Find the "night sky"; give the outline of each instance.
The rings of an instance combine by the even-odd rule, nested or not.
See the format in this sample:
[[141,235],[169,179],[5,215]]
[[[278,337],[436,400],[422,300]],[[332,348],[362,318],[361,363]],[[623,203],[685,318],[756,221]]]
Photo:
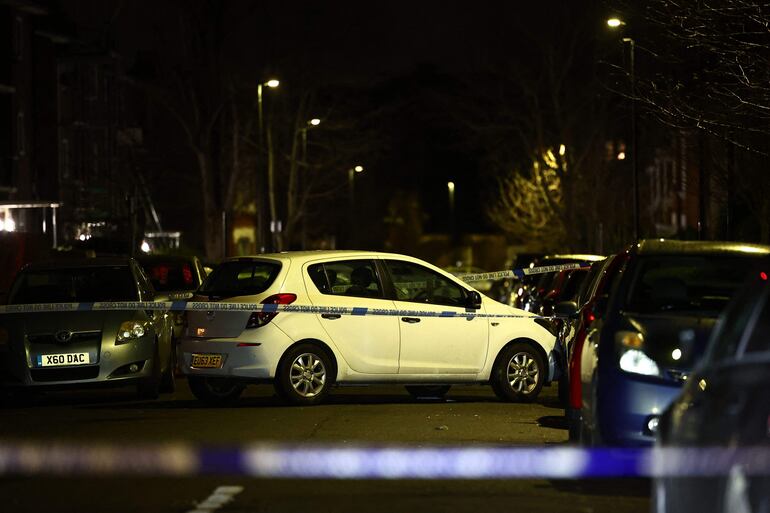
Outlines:
[[[452,114],[475,79],[500,66],[518,62],[525,66],[532,65],[531,43],[540,38],[559,37],[558,24],[568,22],[575,7],[565,2],[444,2],[434,1],[362,2],[340,1],[246,2],[227,2],[227,54],[230,67],[256,83],[269,75],[312,82],[327,87],[345,87],[395,107],[386,125],[392,142],[361,183],[363,193],[375,191],[380,202],[368,211],[372,216],[382,218],[385,205],[382,200],[389,195],[415,190],[422,202],[426,232],[448,230],[447,180],[456,182],[457,229],[461,232],[485,232],[493,230],[482,209],[490,183],[481,168],[480,155]],[[85,39],[105,32],[130,69],[137,54],[162,51],[159,34],[175,23],[186,2],[63,0],[63,7]],[[184,219],[185,211],[160,203],[161,214],[172,226]],[[169,152],[177,152],[182,159],[185,151],[170,144]]]

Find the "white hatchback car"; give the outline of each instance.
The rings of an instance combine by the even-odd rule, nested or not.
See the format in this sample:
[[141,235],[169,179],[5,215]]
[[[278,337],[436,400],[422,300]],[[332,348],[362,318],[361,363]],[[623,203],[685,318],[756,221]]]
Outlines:
[[227,259],[210,274],[193,300],[304,305],[437,312],[511,314],[523,317],[452,317],[315,314],[288,312],[273,313],[240,311],[188,311],[186,332],[180,344],[181,366],[196,397],[208,403],[225,403],[238,398],[247,384],[271,382],[290,403],[307,405],[321,402],[334,384],[402,383],[414,396],[444,396],[452,384],[489,383],[500,398],[512,401],[534,400],[543,385],[557,378],[553,351],[555,340],[551,323],[483,296],[455,276],[416,258],[395,254],[355,251],[287,252]]

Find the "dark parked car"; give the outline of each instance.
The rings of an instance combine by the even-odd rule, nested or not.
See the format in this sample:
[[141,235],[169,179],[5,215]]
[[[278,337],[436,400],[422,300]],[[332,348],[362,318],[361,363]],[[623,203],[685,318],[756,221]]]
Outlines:
[[[145,271],[159,297],[166,297],[173,300],[186,299],[191,298],[193,294],[201,285],[207,274],[203,265],[198,257],[194,256],[162,255],[142,255],[137,258]],[[172,313],[174,325],[174,337],[177,341],[182,335],[183,327],[183,316],[181,311]]]
[[576,299],[558,304],[555,308],[556,312],[565,317],[559,338],[560,343],[565,349],[567,363],[565,367],[566,374],[560,382],[559,395],[565,406],[565,415],[568,421],[570,440],[577,440],[578,436],[582,403],[582,387],[580,377],[580,355],[588,331],[595,320],[603,315],[608,296],[608,292],[624,263],[628,253],[622,253],[592,264],[589,273]]
[[[551,289],[555,277],[560,271],[553,272],[543,273],[524,277],[522,281],[523,285],[515,300],[514,306],[528,311],[535,312],[539,311],[544,297]],[[567,255],[548,255],[537,261],[530,264],[531,267],[536,267],[566,264],[587,264],[604,259],[603,256],[588,254],[569,254]]]
[[[172,325],[167,312],[150,310],[122,311],[76,311],[14,313],[0,315],[0,387],[11,392],[67,386],[112,385],[136,384],[139,397],[155,399],[160,391],[173,391],[175,356],[171,342]],[[9,293],[9,304],[86,303],[109,301],[154,301],[155,291],[136,260],[116,257],[83,259],[28,265],[18,273]]]
[[770,253],[770,247],[716,242],[647,240],[631,246],[627,259],[609,296],[603,314],[591,324],[581,351],[580,369],[582,402],[580,439],[585,443],[615,445],[648,445],[652,443],[659,416],[677,395],[704,351],[707,340],[717,318],[759,259]]
[[[770,329],[770,259],[766,259],[757,270],[751,273],[747,285],[722,316],[715,329],[706,354],[697,371],[687,380],[683,392],[661,416],[658,427],[658,443],[663,448],[696,447],[717,447],[735,449],[770,450]],[[742,465],[731,465],[716,477],[661,477],[655,482],[653,503],[659,513],[690,511],[701,513],[715,512],[770,512],[770,475],[750,475]]]

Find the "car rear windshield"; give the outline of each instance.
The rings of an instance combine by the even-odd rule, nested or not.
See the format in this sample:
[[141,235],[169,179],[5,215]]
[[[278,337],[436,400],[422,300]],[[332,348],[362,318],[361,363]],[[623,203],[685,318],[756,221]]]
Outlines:
[[204,282],[198,292],[204,295],[214,296],[219,298],[259,294],[266,291],[273,283],[281,268],[281,263],[274,262],[250,260],[227,261],[216,267]]
[[126,301],[135,301],[139,299],[138,288],[129,266],[111,266],[107,267],[66,268],[51,270],[23,271],[13,286],[9,299],[9,304],[23,304],[69,302]]
[[695,311],[712,315],[716,315],[721,312],[745,279],[752,268],[752,258],[732,255],[676,255],[672,256],[651,256],[641,257],[634,273],[631,287],[624,308],[629,311],[643,313],[656,313],[670,311]]
[[157,262],[147,263],[143,262],[142,265],[146,272],[156,291],[162,292],[175,291],[189,291],[196,290],[200,284],[197,280],[192,265],[188,262],[169,262],[161,261]]

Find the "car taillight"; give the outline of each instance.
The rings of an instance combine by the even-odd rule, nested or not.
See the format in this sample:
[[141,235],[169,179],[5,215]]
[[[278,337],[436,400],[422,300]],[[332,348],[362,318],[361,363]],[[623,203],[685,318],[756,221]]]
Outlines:
[[[274,317],[278,315],[278,312],[253,312],[249,318],[245,327],[245,329],[252,329],[261,327],[269,323]],[[293,303],[297,298],[296,294],[286,293],[278,293],[280,294],[275,294],[263,300],[261,304],[269,304],[284,305]]]

